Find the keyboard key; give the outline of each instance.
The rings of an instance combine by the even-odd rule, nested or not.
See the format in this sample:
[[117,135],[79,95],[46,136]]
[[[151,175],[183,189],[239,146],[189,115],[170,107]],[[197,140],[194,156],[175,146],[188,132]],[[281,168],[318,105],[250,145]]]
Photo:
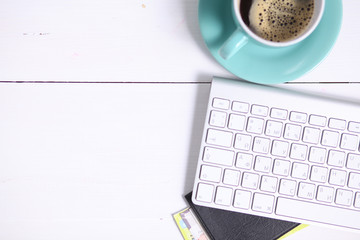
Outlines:
[[236,190],[235,192],[234,203],[234,207],[237,208],[245,209],[249,209],[250,205],[251,197],[251,192],[242,190]]
[[282,179],[280,180],[279,193],[284,195],[293,196],[295,195],[296,187],[296,181],[287,179]]
[[266,176],[262,176],[261,180],[260,189],[261,191],[272,192],[272,193],[276,192],[277,186],[277,179],[276,177]]
[[333,150],[330,150],[328,156],[328,165],[338,167],[342,167],[344,166],[345,158],[345,152]]
[[199,183],[198,186],[196,195],[196,199],[199,201],[204,202],[208,202],[208,203],[212,202],[213,196],[214,186],[209,184]]
[[301,198],[312,200],[314,198],[315,188],[315,184],[306,183],[304,182],[300,182],[299,184],[298,193],[298,197]]
[[230,147],[232,143],[232,138],[233,134],[230,132],[213,129],[208,129],[206,140],[206,143],[213,145],[215,145],[225,147]]
[[249,104],[244,102],[240,102],[234,101],[232,105],[232,110],[236,112],[247,113],[248,113],[249,109]]
[[359,139],[357,135],[347,134],[343,133],[341,139],[340,148],[348,150],[356,151],[359,147]]
[[310,180],[316,182],[325,183],[327,180],[328,169],[326,167],[322,167],[314,165],[313,167],[312,165],[310,176]]
[[232,114],[230,114],[228,126],[228,128],[234,130],[243,131],[245,126],[246,121],[246,117],[242,115]]
[[230,103],[230,101],[225,99],[218,98],[214,98],[213,101],[212,105],[214,108],[223,109],[225,110],[229,109]]
[[326,186],[318,186],[317,194],[316,199],[317,200],[322,202],[331,203],[333,202],[334,196],[334,188]]
[[349,175],[348,183],[348,187],[351,188],[360,190],[360,174],[358,173],[350,172]]
[[326,153],[326,149],[324,148],[314,147],[310,147],[309,158],[309,162],[318,163],[324,163],[325,161]]
[[278,197],[275,211],[276,215],[289,217],[296,216],[297,219],[300,219],[318,222],[322,223],[326,223],[337,226],[346,226],[349,228],[353,228],[360,229],[360,221],[354,221],[354,219],[360,219],[360,211],[356,211],[348,209],[319,204],[311,202],[297,200],[280,197]]
[[294,178],[305,180],[306,180],[308,176],[309,166],[309,165],[296,162],[294,162],[293,165],[291,175]]
[[360,133],[360,122],[352,122],[352,121],[348,123],[348,131],[358,133]]
[[288,111],[284,109],[274,108],[272,108],[270,112],[270,117],[283,120],[287,119],[287,117]]
[[250,189],[254,189],[254,190],[258,188],[259,175],[257,174],[246,172],[243,174],[242,183],[242,187]]
[[294,144],[291,144],[290,154],[290,158],[298,160],[302,160],[302,161],[306,159],[307,153],[307,146],[302,144],[298,144],[292,143]]
[[212,166],[204,165],[202,165],[201,168],[200,175],[200,179],[205,181],[216,182],[220,182],[220,181],[222,170],[221,168]]
[[337,189],[336,193],[335,202],[336,204],[346,206],[350,206],[352,202],[352,195],[353,195],[352,191],[347,190],[343,189]]
[[299,140],[301,135],[301,126],[299,125],[290,124],[286,124],[285,126],[284,137],[285,139],[294,140]]
[[355,195],[354,207],[359,208],[360,208],[360,192],[357,192]]
[[272,146],[271,153],[272,155],[282,157],[286,157],[288,153],[289,143],[284,141],[282,141],[274,140]]
[[237,155],[236,164],[235,166],[239,168],[245,169],[249,169],[248,170],[252,168],[252,164],[253,156],[252,154],[242,153],[238,153]]
[[344,171],[336,169],[331,169],[330,172],[329,178],[329,182],[331,185],[344,186],[346,181],[346,171]]
[[268,120],[266,124],[265,131],[265,135],[273,137],[280,137],[282,132],[282,128],[283,124],[281,122]]
[[220,149],[209,147],[205,147],[203,157],[203,161],[205,162],[222,165],[228,166],[232,166],[233,164],[234,152],[232,151]]
[[275,175],[288,176],[290,169],[290,161],[278,159],[275,159],[274,161],[273,172]]
[[289,117],[290,121],[291,121],[299,123],[306,123],[307,119],[307,114],[305,113],[292,111],[291,113],[290,111],[290,119]]
[[261,134],[263,130],[264,120],[259,118],[250,117],[249,116],[246,130],[250,133]]
[[326,122],[327,118],[323,116],[315,115],[310,115],[309,118],[309,124],[311,125],[323,127],[326,126]]
[[235,137],[234,148],[242,150],[246,150],[246,151],[250,150],[252,137],[250,135],[240,134],[236,134]]
[[254,105],[256,104],[252,105],[251,110],[251,114],[264,117],[268,115],[268,107],[259,105]]
[[211,111],[209,123],[212,126],[221,127],[225,127],[226,122],[226,118],[227,114],[225,112],[215,111]]
[[339,135],[339,133],[337,132],[332,131],[324,130],[322,136],[321,144],[324,146],[335,147],[337,147]]
[[219,205],[229,206],[231,205],[232,195],[232,190],[231,188],[223,187],[217,187],[215,198],[215,203]]
[[349,153],[348,155],[346,167],[350,169],[356,170],[360,170],[360,155],[356,154]]
[[267,173],[270,172],[271,167],[271,163],[272,159],[270,157],[260,156],[256,156],[255,161],[254,169],[255,171]]
[[271,213],[273,212],[274,200],[274,196],[265,194],[257,193],[255,193],[253,199],[253,201],[252,210],[265,213]]
[[305,127],[304,130],[303,135],[303,137],[302,141],[306,143],[317,144],[319,141],[320,137],[320,133],[321,133],[320,129],[309,127]]
[[254,138],[253,147],[253,151],[257,153],[261,153],[266,154],[269,152],[270,144],[270,139],[260,137],[256,137]]
[[346,126],[346,121],[341,119],[330,118],[329,121],[329,128],[341,130],[344,130]]
[[234,186],[238,186],[240,178],[240,171],[237,171],[229,169],[225,169],[224,173],[223,182],[225,184]]

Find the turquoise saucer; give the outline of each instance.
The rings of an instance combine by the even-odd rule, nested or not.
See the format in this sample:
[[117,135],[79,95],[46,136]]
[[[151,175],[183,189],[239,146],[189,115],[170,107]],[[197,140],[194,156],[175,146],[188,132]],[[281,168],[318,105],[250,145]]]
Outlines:
[[219,56],[218,51],[221,46],[236,28],[231,12],[231,8],[232,0],[199,0],[199,23],[201,32],[204,40],[209,50],[215,59],[226,69],[240,78],[248,81],[266,84],[272,84],[281,83],[293,80],[301,76],[316,67],[328,54],[334,45],[340,31],[342,19],[342,0],[327,0],[322,19],[315,31],[305,40],[293,46],[280,48],[261,46],[251,40],[230,59],[225,60]]

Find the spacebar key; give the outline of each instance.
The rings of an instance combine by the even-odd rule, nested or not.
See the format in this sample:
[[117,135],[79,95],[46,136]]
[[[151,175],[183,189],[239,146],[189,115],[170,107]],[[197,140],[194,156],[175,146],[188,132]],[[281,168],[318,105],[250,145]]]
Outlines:
[[300,221],[305,220],[313,222],[323,223],[332,225],[337,226],[360,230],[360,211],[356,211],[348,209],[341,208],[314,203],[278,197],[275,215],[290,217],[295,221],[294,217]]

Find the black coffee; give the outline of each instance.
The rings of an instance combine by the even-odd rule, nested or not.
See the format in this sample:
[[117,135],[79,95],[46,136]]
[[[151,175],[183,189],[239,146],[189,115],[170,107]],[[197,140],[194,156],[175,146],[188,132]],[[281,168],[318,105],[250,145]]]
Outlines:
[[314,0],[241,0],[240,12],[244,22],[248,25],[251,30],[259,36],[267,40],[277,42],[285,42],[296,38],[306,30],[313,15],[314,11]]

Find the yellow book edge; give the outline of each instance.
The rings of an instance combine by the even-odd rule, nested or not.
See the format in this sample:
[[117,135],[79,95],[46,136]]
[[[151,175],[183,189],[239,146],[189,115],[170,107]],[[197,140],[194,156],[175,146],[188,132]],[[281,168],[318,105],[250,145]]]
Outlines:
[[173,217],[184,239],[185,240],[210,240],[206,233],[197,219],[190,208],[187,208],[177,213],[173,214]]
[[185,211],[186,211],[186,209],[182,211],[173,215],[173,217],[182,235],[185,240],[191,240],[193,239],[191,233],[187,227],[183,226],[182,222],[182,218],[180,214],[181,213]]
[[291,230],[285,234],[283,235],[279,238],[276,240],[280,240],[284,239],[289,236],[303,229],[308,226],[310,225],[307,224],[301,224]]
[[[184,239],[185,240],[207,240],[211,239],[206,235],[206,233],[202,228],[200,224],[193,213],[192,214],[191,208],[186,208],[181,211],[172,215]],[[282,240],[291,235],[309,226],[308,224],[301,224],[299,225],[277,239],[278,240]]]

